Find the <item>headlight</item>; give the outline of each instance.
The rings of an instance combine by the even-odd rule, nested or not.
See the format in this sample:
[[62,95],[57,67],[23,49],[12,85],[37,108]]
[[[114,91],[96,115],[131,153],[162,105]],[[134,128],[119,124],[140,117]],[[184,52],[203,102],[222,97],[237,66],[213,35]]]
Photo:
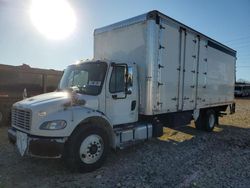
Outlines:
[[57,120],[53,121],[49,121],[44,123],[40,126],[40,129],[45,130],[56,130],[63,129],[65,128],[67,124],[66,121],[62,120]]

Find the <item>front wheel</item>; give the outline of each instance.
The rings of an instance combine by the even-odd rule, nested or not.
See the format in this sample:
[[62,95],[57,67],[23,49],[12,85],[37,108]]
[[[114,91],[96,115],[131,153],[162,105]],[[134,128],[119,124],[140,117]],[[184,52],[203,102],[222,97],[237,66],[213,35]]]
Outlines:
[[86,138],[82,140],[79,150],[79,156],[82,162],[86,164],[93,164],[95,163],[102,157],[104,149],[104,142],[102,138],[102,137],[97,134],[90,134],[90,135],[86,137]]
[[72,171],[87,172],[89,172],[101,167],[106,157],[109,146],[108,141],[108,137],[104,129],[94,125],[83,125],[73,132],[68,141],[66,144],[66,146],[64,154],[64,158],[67,165]]

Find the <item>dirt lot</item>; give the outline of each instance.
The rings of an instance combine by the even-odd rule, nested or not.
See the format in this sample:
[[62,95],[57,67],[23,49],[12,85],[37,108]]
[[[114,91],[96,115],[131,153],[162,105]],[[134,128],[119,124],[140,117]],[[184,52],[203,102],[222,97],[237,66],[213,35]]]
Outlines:
[[221,118],[219,126],[211,133],[207,133],[195,130],[193,125],[173,130],[166,127],[164,136],[159,139],[152,139],[144,143],[139,144],[126,149],[110,153],[106,162],[102,168],[94,172],[85,174],[73,174],[64,168],[62,160],[35,159],[27,157],[23,158],[19,155],[14,147],[8,143],[6,134],[7,128],[0,128],[0,188],[7,187],[250,187],[250,99],[236,99],[237,106],[237,110],[236,114]]

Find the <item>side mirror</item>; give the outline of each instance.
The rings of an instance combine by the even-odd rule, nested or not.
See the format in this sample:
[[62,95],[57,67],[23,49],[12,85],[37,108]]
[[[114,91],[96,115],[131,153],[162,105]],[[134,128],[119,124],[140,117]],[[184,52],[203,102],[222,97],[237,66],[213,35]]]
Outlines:
[[126,77],[125,81],[126,79],[125,90],[125,94],[127,95],[131,95],[132,93],[133,79],[133,71],[132,67],[128,67],[127,65],[126,70]]

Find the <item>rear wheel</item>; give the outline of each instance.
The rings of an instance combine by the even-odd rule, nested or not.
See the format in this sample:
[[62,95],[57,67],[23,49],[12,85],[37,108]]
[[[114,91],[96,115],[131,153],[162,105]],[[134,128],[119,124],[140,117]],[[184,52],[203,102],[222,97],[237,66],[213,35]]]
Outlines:
[[108,141],[108,137],[106,131],[98,126],[92,125],[83,125],[73,132],[68,141],[66,144],[66,146],[64,154],[64,158],[67,165],[72,171],[87,172],[89,172],[101,167],[106,157],[109,147]]
[[218,116],[214,110],[211,109],[206,111],[206,115],[204,119],[205,119],[204,125],[205,125],[204,129],[209,132],[211,132],[214,128],[214,127],[218,125]]
[[217,113],[213,110],[211,109],[207,109],[209,110],[203,110],[201,111],[199,116],[197,120],[195,122],[196,129],[200,130],[204,130],[210,132],[214,129],[214,127],[218,125],[218,117]]
[[200,111],[199,117],[198,118],[195,122],[195,126],[197,130],[204,130],[204,111]]

